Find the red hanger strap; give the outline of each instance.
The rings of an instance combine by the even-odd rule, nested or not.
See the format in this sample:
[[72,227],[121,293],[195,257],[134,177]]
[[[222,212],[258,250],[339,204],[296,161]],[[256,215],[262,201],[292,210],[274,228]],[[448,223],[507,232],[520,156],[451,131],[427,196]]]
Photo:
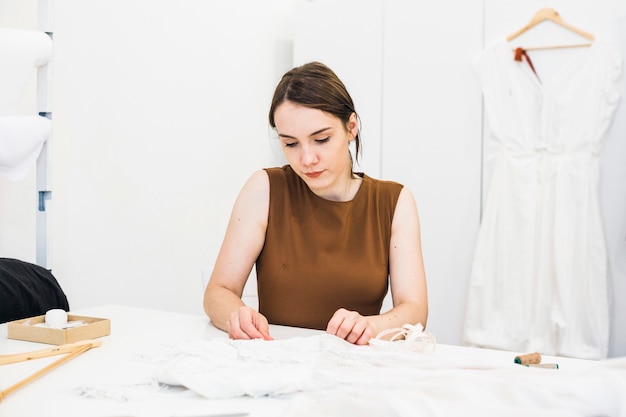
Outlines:
[[515,54],[514,58],[516,62],[517,61],[522,62],[524,58],[530,67],[533,72],[537,77],[539,80],[539,77],[534,67],[530,58],[527,53],[523,48],[519,47],[515,49]]

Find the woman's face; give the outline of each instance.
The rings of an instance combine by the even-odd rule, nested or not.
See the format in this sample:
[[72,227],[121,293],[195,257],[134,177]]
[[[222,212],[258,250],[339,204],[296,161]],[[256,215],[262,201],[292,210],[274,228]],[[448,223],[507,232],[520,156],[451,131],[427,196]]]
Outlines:
[[322,197],[334,196],[351,177],[351,164],[348,147],[350,141],[354,139],[358,128],[355,114],[350,117],[347,127],[337,116],[287,101],[277,107],[274,114],[276,128],[282,147],[283,152],[288,162],[294,170],[305,182],[313,192]]

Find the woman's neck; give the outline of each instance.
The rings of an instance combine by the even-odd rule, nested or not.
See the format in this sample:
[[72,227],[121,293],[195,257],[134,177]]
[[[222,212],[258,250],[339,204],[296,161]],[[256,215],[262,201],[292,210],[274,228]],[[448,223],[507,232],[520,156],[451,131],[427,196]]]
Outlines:
[[345,202],[353,200],[360,188],[362,181],[361,177],[353,173],[351,169],[345,175],[335,181],[335,183],[325,190],[319,190],[319,192],[312,191],[318,196],[327,200],[341,202]]

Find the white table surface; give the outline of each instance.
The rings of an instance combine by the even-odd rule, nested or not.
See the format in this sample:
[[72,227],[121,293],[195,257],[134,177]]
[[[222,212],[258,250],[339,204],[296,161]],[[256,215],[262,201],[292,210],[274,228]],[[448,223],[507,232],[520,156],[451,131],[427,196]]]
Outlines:
[[[70,312],[79,315],[111,319],[111,335],[101,338],[103,346],[92,349],[69,361],[9,395],[0,404],[0,417],[75,416],[87,417],[166,416],[208,416],[232,413],[242,413],[252,416],[277,416],[285,409],[286,400],[274,398],[241,398],[214,400],[205,399],[182,388],[156,389],[151,383],[154,370],[151,364],[136,358],[161,346],[214,337],[228,337],[225,333],[215,328],[206,317],[138,308],[112,305]],[[513,365],[513,358],[519,353],[443,345],[438,344],[432,357],[449,359],[487,361],[499,366]],[[6,389],[59,357],[59,356],[0,366],[0,389]],[[0,354],[10,354],[46,348],[50,345],[7,339],[6,323],[0,326]],[[592,366],[595,362],[568,358],[557,358],[546,356],[541,362],[559,364],[560,370],[581,369]],[[276,340],[299,336],[317,335],[318,331],[278,326],[271,326],[271,333]],[[95,389],[100,391],[95,395],[83,396]]]

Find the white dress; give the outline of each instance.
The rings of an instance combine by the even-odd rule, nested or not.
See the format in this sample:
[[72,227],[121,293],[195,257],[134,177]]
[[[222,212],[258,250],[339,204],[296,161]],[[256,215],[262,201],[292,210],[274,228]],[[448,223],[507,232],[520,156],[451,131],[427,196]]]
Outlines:
[[512,47],[504,39],[485,49],[474,61],[482,88],[487,126],[485,157],[486,199],[470,277],[463,335],[465,344],[523,352],[539,351],[544,354],[588,358],[605,358],[608,352],[609,324],[607,257],[598,195],[600,171],[599,156],[605,135],[619,101],[616,84],[621,72],[621,58],[610,45],[597,40],[591,46],[577,51],[576,58],[564,64],[554,77],[536,76],[526,61],[515,61]]

